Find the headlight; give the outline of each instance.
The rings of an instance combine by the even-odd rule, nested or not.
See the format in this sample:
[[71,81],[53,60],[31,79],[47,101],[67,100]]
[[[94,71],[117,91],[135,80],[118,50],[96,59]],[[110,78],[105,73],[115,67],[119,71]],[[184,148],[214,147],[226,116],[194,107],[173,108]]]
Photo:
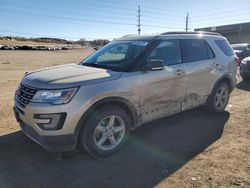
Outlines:
[[65,104],[69,102],[75,94],[77,92],[78,88],[70,88],[70,89],[52,90],[43,90],[37,91],[37,92],[34,97],[33,97],[31,101],[34,102],[46,103],[55,104]]
[[241,62],[242,64],[246,64],[247,62],[244,58]]

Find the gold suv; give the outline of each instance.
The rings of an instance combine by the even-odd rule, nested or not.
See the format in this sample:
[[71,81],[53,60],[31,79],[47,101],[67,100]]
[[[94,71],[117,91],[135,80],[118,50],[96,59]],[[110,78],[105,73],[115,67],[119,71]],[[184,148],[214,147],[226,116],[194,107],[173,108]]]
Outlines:
[[72,64],[47,68],[30,72],[24,76],[19,87],[16,92],[14,110],[16,118],[25,134],[49,151],[62,151],[74,149],[78,143],[92,155],[104,157],[112,154],[121,148],[129,137],[130,131],[147,122],[181,112],[185,110],[204,105],[211,112],[222,112],[228,103],[230,92],[234,89],[236,82],[236,72],[237,66],[235,53],[225,38],[215,33],[201,33],[193,32],[187,33],[173,32],[158,35],[144,36],[133,35],[123,37],[111,42],[88,57],[78,64]]

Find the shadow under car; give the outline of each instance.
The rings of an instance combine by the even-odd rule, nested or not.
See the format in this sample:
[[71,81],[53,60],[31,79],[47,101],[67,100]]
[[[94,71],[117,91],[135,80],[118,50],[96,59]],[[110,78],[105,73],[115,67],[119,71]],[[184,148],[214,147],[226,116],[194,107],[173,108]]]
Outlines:
[[20,132],[11,133],[0,137],[0,181],[1,187],[101,187],[151,187],[157,184],[187,163],[191,159],[203,151],[221,137],[225,125],[230,115],[227,111],[220,114],[210,114],[201,108],[197,108],[182,113],[158,120],[142,126],[131,133],[129,143],[119,152],[114,155],[104,159],[96,159],[84,153],[80,154],[76,152],[67,152],[59,163],[56,159],[58,154],[47,152]]

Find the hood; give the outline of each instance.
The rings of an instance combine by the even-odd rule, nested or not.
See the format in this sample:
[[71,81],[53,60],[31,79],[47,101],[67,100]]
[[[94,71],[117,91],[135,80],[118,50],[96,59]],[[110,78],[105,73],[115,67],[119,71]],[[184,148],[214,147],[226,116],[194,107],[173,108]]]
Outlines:
[[57,89],[73,87],[92,84],[119,79],[121,75],[121,73],[120,72],[116,72],[109,70],[98,68],[89,67],[75,64],[68,64],[70,65],[65,65],[52,67],[38,70],[29,73],[23,78],[22,83],[35,88],[46,89]]

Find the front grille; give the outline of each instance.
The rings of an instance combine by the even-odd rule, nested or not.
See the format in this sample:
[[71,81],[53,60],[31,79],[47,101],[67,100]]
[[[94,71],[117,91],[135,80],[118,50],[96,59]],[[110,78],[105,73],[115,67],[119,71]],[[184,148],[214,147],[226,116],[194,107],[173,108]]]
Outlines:
[[16,99],[19,104],[23,107],[25,107],[30,101],[36,93],[37,91],[36,89],[26,86],[22,84],[21,83],[17,91],[16,95]]

